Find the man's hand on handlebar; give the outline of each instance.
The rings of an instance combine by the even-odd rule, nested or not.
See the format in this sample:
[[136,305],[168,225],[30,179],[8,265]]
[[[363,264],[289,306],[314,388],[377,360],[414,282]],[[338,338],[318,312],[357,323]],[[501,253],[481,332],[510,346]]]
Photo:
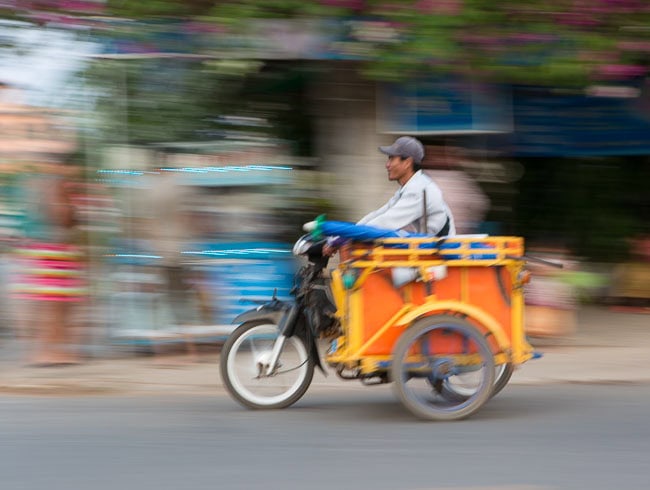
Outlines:
[[325,256],[329,257],[333,255],[338,251],[338,247],[335,247],[326,243],[323,247],[322,252],[323,256]]
[[348,243],[347,239],[336,236],[332,236],[327,238],[326,242],[322,250],[323,255],[328,257],[333,255],[343,246]]

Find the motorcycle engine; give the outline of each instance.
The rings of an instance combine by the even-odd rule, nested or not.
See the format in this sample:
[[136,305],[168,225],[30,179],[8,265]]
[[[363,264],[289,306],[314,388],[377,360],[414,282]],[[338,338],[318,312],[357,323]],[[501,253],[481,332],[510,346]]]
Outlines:
[[328,296],[326,290],[326,285],[319,285],[310,291],[307,303],[307,313],[310,318],[310,322],[321,337],[327,339],[332,339],[338,337],[341,333],[340,323],[335,314],[336,308]]

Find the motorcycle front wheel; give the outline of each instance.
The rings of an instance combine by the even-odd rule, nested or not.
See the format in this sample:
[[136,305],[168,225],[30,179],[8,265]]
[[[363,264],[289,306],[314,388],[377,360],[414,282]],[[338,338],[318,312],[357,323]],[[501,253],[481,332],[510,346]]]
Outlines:
[[279,357],[277,369],[270,375],[266,375],[266,367],[270,360],[274,344],[280,333],[278,325],[265,321],[251,321],[241,325],[232,333],[224,345],[221,353],[220,368],[224,385],[231,395],[241,404],[251,409],[275,409],[288,407],[300,399],[309,387],[314,373],[314,361],[309,355],[309,350],[304,339],[296,335],[287,338]]

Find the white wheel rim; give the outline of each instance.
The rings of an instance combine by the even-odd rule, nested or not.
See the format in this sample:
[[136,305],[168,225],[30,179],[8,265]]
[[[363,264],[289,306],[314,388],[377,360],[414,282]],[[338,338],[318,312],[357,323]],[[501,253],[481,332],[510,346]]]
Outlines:
[[[260,395],[249,389],[241,376],[242,370],[238,368],[240,362],[238,353],[243,344],[248,341],[255,335],[271,334],[274,340],[278,333],[278,325],[270,324],[263,324],[252,328],[242,335],[233,343],[227,361],[227,366],[230,383],[235,391],[241,396],[252,403],[262,406],[268,406],[283,402],[289,398],[298,391],[307,375],[308,365],[308,355],[303,342],[294,337],[287,338],[282,354],[286,354],[288,347],[294,348],[298,358],[296,365],[286,366],[285,369],[292,369],[296,376],[295,381],[287,388],[277,395],[270,396]],[[253,343],[247,370],[251,377],[249,381],[255,380],[254,375],[257,371],[256,360],[268,355],[267,350],[273,345],[273,341],[269,340],[266,347],[256,352]],[[272,387],[272,380],[278,380],[277,376],[259,378],[259,387]],[[284,357],[281,355],[280,363]],[[280,371],[284,370],[280,366]]]
[[[476,377],[472,372],[467,374],[454,376],[449,378],[444,381],[445,387],[449,390],[461,396],[468,397],[472,396],[477,390],[477,384],[480,380],[475,379]],[[507,364],[503,364],[495,366],[495,385],[504,372]]]

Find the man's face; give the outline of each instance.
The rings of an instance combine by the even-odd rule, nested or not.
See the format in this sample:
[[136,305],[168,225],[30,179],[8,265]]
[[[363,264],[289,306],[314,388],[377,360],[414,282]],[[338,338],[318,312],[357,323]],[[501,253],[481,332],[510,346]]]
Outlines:
[[411,162],[409,158],[403,159],[398,156],[389,156],[386,165],[387,170],[388,174],[388,179],[391,181],[399,181],[410,172],[411,166]]

